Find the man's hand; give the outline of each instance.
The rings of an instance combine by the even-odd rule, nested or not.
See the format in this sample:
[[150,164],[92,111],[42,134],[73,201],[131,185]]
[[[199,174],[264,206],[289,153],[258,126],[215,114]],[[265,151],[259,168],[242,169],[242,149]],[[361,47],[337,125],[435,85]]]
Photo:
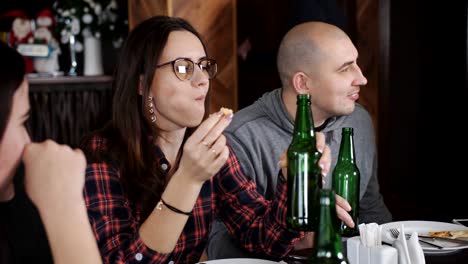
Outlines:
[[[322,153],[322,155],[319,161],[319,165],[321,169],[322,179],[322,183],[324,183],[324,176],[325,178],[330,170],[332,157],[331,159],[331,152],[330,148],[326,145],[325,140],[325,136],[322,132],[317,132],[316,135],[316,147],[318,151]],[[287,149],[281,156],[280,158],[279,165],[282,170],[282,173],[285,179],[287,179]]]
[[[335,196],[336,200],[336,210],[338,218],[345,222],[346,225],[352,228],[356,225],[355,224],[352,219],[348,212],[352,209],[350,205],[345,199],[338,195]],[[359,208],[355,208],[355,210],[359,210]]]

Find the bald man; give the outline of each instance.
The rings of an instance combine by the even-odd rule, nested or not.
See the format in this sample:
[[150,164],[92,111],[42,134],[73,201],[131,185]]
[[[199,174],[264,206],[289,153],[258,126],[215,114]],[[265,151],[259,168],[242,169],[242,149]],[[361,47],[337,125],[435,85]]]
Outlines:
[[[271,199],[275,189],[279,169],[278,161],[280,156],[288,147],[292,140],[296,110],[296,99],[298,94],[310,94],[314,122],[316,130],[325,133],[327,143],[332,150],[332,169],[336,163],[341,139],[341,131],[343,127],[353,127],[357,164],[361,173],[360,192],[360,223],[375,222],[381,224],[391,221],[391,215],[384,202],[379,190],[377,174],[377,160],[374,131],[370,115],[362,106],[356,103],[359,97],[360,87],[368,83],[357,64],[358,53],[348,36],[340,29],[332,25],[320,22],[308,22],[296,26],[287,33],[280,45],[277,60],[277,66],[283,87],[267,93],[253,104],[236,113],[232,122],[225,132],[230,145],[238,158],[242,169],[246,175],[250,175],[256,183],[258,189],[266,198]],[[220,221],[216,221],[213,225],[207,250],[209,259],[249,257],[265,257],[257,255],[254,256],[236,245],[235,240]],[[331,176],[326,176],[324,187],[331,188]]]

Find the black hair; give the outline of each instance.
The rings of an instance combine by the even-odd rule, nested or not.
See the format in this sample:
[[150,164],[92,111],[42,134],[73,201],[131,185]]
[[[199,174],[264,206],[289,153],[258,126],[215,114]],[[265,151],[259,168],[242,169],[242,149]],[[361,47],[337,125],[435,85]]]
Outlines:
[[23,57],[15,50],[7,45],[5,42],[0,41],[0,141],[2,140],[9,118],[13,102],[13,97],[15,92],[20,86],[24,79],[25,71],[25,65]]

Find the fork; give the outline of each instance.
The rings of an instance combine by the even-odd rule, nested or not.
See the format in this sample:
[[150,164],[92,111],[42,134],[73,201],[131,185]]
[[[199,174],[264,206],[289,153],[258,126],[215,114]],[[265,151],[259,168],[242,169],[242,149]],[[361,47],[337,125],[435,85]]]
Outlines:
[[[431,246],[439,249],[443,249],[445,247],[429,242],[428,242],[418,238],[418,239],[420,243],[424,243]],[[396,228],[390,228],[389,230],[393,238],[397,239],[400,233]],[[405,233],[405,237],[406,239],[406,235]]]

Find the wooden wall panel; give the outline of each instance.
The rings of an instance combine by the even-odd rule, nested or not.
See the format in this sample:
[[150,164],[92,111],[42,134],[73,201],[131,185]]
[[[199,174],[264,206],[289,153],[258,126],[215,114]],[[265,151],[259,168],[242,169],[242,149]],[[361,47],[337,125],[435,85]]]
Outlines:
[[129,16],[131,28],[138,23],[145,19],[155,15],[168,15],[177,17],[181,17],[187,20],[199,31],[207,46],[207,50],[209,57],[216,59],[218,63],[218,75],[212,82],[210,98],[210,112],[214,112],[222,106],[237,110],[238,106],[237,91],[237,51],[236,4],[236,0],[156,0],[152,1],[138,0],[129,0]]
[[378,83],[379,77],[378,73],[379,67],[379,61],[378,57],[379,53],[378,30],[378,1],[372,0],[356,0],[356,45],[359,52],[359,57],[358,62],[369,83],[366,86],[362,87],[359,101],[371,114],[376,132],[376,137],[378,134],[378,119],[379,115],[378,92]]
[[200,32],[207,46],[209,56],[217,60],[219,73],[212,83],[211,98],[211,113],[223,106],[237,110],[237,68],[236,11],[235,0],[173,0],[173,16],[185,18]]
[[168,6],[168,0],[150,0],[152,1],[144,0],[128,0],[129,20],[129,24],[130,30],[144,20],[155,15],[169,15]]

